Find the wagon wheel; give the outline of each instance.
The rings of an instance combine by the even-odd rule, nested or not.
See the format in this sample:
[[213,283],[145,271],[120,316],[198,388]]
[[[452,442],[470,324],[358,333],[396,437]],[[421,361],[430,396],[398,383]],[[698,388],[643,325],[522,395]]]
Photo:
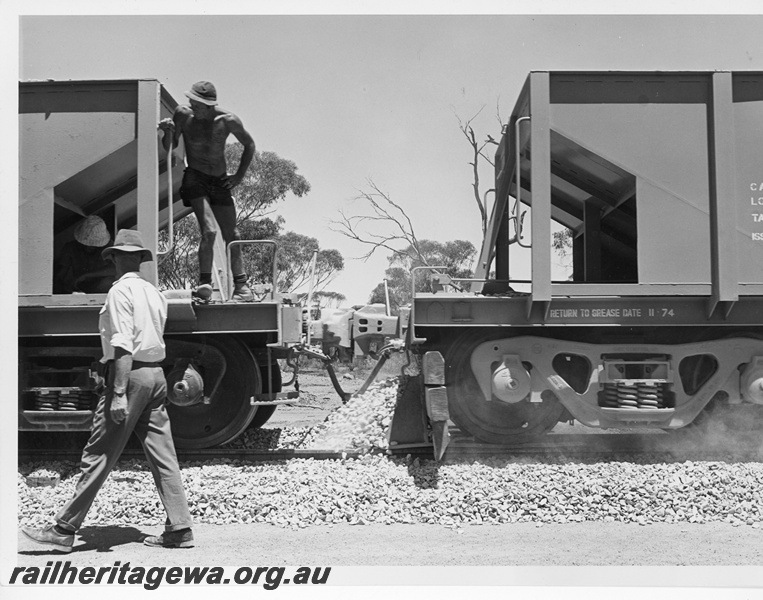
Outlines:
[[175,445],[180,448],[198,449],[212,447],[230,442],[243,432],[259,411],[259,407],[250,405],[250,398],[262,389],[261,372],[256,361],[246,346],[234,336],[227,335],[178,338],[167,337],[167,362],[171,365],[178,359],[191,359],[204,380],[204,392],[210,403],[201,403],[189,406],[178,406],[168,403],[168,408]]
[[508,444],[519,443],[549,431],[555,426],[564,412],[564,407],[556,398],[550,397],[539,403],[532,403],[526,399],[511,405],[496,399],[486,402],[470,366],[470,358],[476,347],[489,339],[482,333],[464,335],[452,344],[446,358],[446,369],[448,385],[449,410],[452,419],[460,428],[481,441],[497,444]]
[[[757,434],[763,429],[763,406],[750,404],[736,404],[732,405],[711,401],[697,416],[692,422],[678,431],[698,440],[727,436]],[[693,362],[689,362],[687,369],[689,380],[694,387],[688,392],[696,393],[712,374],[711,368],[715,361],[696,358]],[[701,341],[740,338],[763,340],[763,333],[752,331],[739,331],[722,335],[704,334],[698,337],[697,341]]]

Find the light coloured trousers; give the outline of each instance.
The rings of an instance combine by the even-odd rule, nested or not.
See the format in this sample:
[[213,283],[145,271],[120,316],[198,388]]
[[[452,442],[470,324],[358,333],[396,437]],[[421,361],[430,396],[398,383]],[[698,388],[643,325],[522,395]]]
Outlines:
[[79,530],[98,492],[119,458],[132,432],[136,433],[143,447],[159,495],[167,514],[165,530],[172,531],[190,527],[192,520],[181,478],[168,415],[164,403],[167,391],[167,384],[162,370],[159,366],[134,368],[130,373],[127,389],[128,410],[126,419],[120,424],[114,423],[109,414],[113,386],[109,385],[107,394],[100,398],[94,417],[91,436],[82,453],[81,466],[82,473],[73,496],[56,516],[57,525],[67,528]]

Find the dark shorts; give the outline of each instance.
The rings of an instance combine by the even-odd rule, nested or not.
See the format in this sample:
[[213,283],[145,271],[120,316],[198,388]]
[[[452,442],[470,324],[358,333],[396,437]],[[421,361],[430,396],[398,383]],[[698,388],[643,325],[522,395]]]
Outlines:
[[197,198],[207,197],[211,206],[234,206],[233,199],[230,191],[224,187],[221,177],[209,175],[189,167],[185,169],[180,194],[184,206],[191,207],[190,200]]

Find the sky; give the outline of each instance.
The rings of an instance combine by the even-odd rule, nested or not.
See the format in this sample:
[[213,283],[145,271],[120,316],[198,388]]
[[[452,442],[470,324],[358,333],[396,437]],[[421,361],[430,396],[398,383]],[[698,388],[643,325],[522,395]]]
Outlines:
[[[239,115],[261,151],[271,151],[294,162],[313,188],[305,198],[288,197],[275,208],[286,219],[285,229],[318,238],[321,248],[337,248],[345,258],[345,270],[328,288],[345,295],[349,305],[366,302],[372,289],[383,280],[389,252],[381,250],[366,262],[356,259],[368,249],[334,231],[341,211],[351,215],[368,211],[357,197],[374,183],[406,211],[419,238],[441,241],[468,239],[479,249],[482,237],[479,215],[472,191],[471,149],[459,128],[459,120],[472,118],[478,137],[500,136],[499,114],[506,120],[530,70],[721,70],[763,69],[762,15],[470,14],[335,14],[242,14],[241,5],[217,3],[218,14],[159,14],[155,15],[101,14],[91,6],[89,14],[56,16],[50,12],[30,10],[20,15],[18,79],[107,79],[156,78],[178,102],[186,102],[183,92],[199,79],[215,83],[221,106]],[[492,172],[488,166],[480,172],[484,191],[491,187]],[[236,14],[220,14],[228,7]]]

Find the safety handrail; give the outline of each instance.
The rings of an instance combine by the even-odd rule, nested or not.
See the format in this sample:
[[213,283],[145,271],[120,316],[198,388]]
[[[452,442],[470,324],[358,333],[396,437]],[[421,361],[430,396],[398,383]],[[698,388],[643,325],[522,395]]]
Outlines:
[[532,280],[506,279],[499,279],[501,280],[490,278],[478,278],[456,277],[450,278],[452,282],[484,283],[488,282],[507,283],[532,283]]
[[[274,249],[272,275],[272,285],[270,295],[272,300],[274,297],[276,286],[278,271],[278,253],[279,249],[277,241],[272,240],[236,240],[232,241],[227,245],[226,252],[228,270],[230,273],[231,255],[231,247],[238,245],[248,245],[265,244],[272,245]],[[228,282],[229,296],[230,297],[232,293],[232,276]]]
[[[172,155],[172,144],[171,142],[167,152],[166,164],[167,168],[168,192],[168,247],[163,251],[157,250],[157,261],[166,258],[172,251],[174,244],[174,220],[173,197],[172,163],[171,159]],[[158,209],[160,212],[160,194],[157,190],[157,203]]]
[[411,307],[409,317],[410,342],[413,344],[425,342],[425,338],[417,338],[415,334],[415,310],[416,276],[417,271],[424,270],[436,271],[437,270],[444,270],[448,268],[445,266],[416,266],[411,271]]
[[487,208],[487,195],[491,193],[495,194],[496,193],[496,189],[495,188],[491,188],[491,189],[486,190],[483,195],[483,208],[487,216],[490,212]]
[[515,221],[516,236],[516,240],[520,247],[530,248],[532,244],[525,244],[522,240],[522,221],[520,217],[521,193],[521,155],[520,126],[522,121],[532,119],[528,116],[517,118],[515,125],[515,144],[516,182],[516,201],[514,214],[511,218]]

